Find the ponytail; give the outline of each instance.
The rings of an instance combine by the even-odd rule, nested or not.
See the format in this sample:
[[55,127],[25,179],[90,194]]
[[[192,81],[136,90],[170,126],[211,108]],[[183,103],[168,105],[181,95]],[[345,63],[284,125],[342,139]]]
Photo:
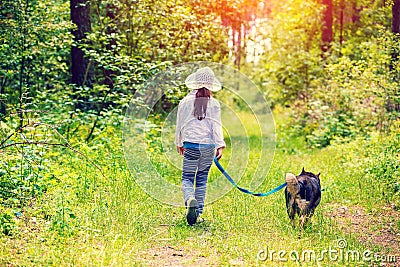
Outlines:
[[205,89],[204,87],[197,90],[196,97],[194,103],[194,116],[199,120],[201,120],[205,118],[206,116],[206,112],[208,104],[208,100],[209,100],[211,95],[210,91],[206,88]]

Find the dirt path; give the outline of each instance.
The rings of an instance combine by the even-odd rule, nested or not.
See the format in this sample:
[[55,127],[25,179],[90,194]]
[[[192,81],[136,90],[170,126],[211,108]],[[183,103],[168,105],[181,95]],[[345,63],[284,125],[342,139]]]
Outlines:
[[[355,235],[362,243],[376,245],[385,249],[389,252],[400,253],[400,213],[390,206],[381,207],[379,210],[375,208],[369,211],[362,207],[357,205],[345,206],[337,204],[333,204],[333,210],[326,215],[328,215],[336,219],[340,228],[343,232]],[[396,256],[400,257],[400,254]]]
[[[171,246],[164,246],[160,247],[156,247],[148,250],[140,256],[140,260],[148,266],[219,266],[216,262],[214,263],[210,262],[210,259],[206,258],[200,251],[190,251],[178,248]],[[213,257],[217,259],[219,257]]]
[[[397,256],[396,260],[396,264],[400,263],[400,213],[390,206],[379,207],[379,209],[375,208],[369,211],[363,207],[356,205],[348,205],[332,204],[332,211],[326,212],[326,216],[334,218],[337,222],[340,231],[356,237],[360,242],[372,247],[381,247],[382,251]],[[160,245],[147,250],[143,252],[138,260],[148,266],[219,266],[219,254],[204,256],[200,251],[194,251],[187,248],[180,248],[168,245]],[[239,258],[229,261],[230,266],[241,266],[246,265],[244,260]],[[380,266],[398,266],[396,265],[386,265],[382,262]]]

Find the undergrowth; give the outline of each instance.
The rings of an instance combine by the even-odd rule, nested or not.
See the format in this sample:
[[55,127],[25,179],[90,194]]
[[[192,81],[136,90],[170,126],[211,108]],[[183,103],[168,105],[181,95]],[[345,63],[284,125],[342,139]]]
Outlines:
[[[324,215],[333,208],[333,204],[360,205],[370,209],[390,204],[399,209],[399,132],[395,128],[389,135],[373,134],[367,139],[357,139],[351,142],[334,144],[324,149],[306,148],[304,139],[291,137],[278,127],[278,141],[273,162],[267,177],[256,191],[267,191],[283,182],[285,172],[299,173],[303,167],[308,171],[320,173],[323,192],[322,201],[308,227],[303,231],[291,227],[286,211],[282,191],[265,198],[251,197],[233,189],[206,206],[204,216],[205,222],[192,227],[186,225],[184,208],[170,206],[157,201],[145,193],[137,183],[135,175],[128,170],[121,145],[121,132],[118,128],[108,127],[89,144],[82,144],[77,148],[97,165],[102,167],[104,177],[94,165],[72,151],[62,148],[43,154],[42,161],[46,163],[47,169],[32,168],[36,182],[47,190],[33,191],[32,180],[15,177],[30,188],[27,192],[42,192],[31,196],[29,202],[3,202],[1,206],[0,227],[1,232],[0,265],[73,265],[77,266],[140,265],[156,260],[157,264],[167,264],[167,259],[156,258],[159,251],[169,247],[183,254],[195,251],[200,253],[184,259],[187,266],[200,257],[205,259],[210,265],[229,265],[237,261],[246,265],[271,264],[283,266],[297,266],[296,262],[283,263],[257,260],[258,252],[267,248],[276,250],[289,248],[300,251],[306,249],[322,250],[334,245],[335,240],[345,237],[351,249],[381,251],[382,247],[376,246],[370,247],[340,229],[337,221]],[[180,173],[163,167],[163,175],[178,183]],[[246,171],[240,180],[240,184],[246,184],[252,172]],[[255,146],[249,157],[257,157],[259,151]],[[1,163],[11,165],[11,159],[3,157]],[[231,176],[237,179],[240,172],[231,171]],[[334,266],[341,266],[342,263],[323,261]],[[243,157],[248,154],[243,151],[235,157]],[[216,170],[212,168],[212,175],[219,175]],[[159,158],[153,156],[152,161],[158,162]],[[349,263],[350,267],[359,263]],[[160,163],[159,168],[167,163]]]

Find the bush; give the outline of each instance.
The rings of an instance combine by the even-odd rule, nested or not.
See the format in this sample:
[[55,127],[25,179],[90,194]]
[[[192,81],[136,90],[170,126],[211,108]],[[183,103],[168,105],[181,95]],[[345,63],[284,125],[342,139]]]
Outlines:
[[8,235],[8,236],[12,235],[16,227],[15,225],[14,216],[10,210],[8,209],[4,209],[0,204],[0,234]]
[[307,143],[314,147],[326,147],[334,141],[347,141],[353,139],[357,136],[368,136],[369,132],[377,130],[388,131],[393,123],[399,119],[399,112],[400,98],[397,81],[393,79],[388,67],[391,63],[391,53],[384,47],[393,44],[392,34],[382,30],[379,36],[355,45],[356,40],[348,41],[340,47],[333,47],[334,54],[328,59],[325,67],[326,77],[323,81],[314,83],[316,86],[310,88],[309,98],[296,100],[292,102],[293,117],[292,124],[301,126],[300,134],[307,136]]
[[366,167],[365,174],[373,179],[378,183],[383,184],[382,197],[388,201],[393,201],[398,209],[400,209],[400,179],[399,181],[400,173],[400,133],[398,130],[397,133],[393,133],[386,139],[371,144],[369,148],[365,151],[365,155],[371,159],[369,165]]
[[329,148],[336,151],[340,151],[341,161],[346,171],[347,177],[359,177],[358,185],[353,185],[360,187],[368,196],[373,198],[373,201],[381,200],[385,202],[393,204],[399,211],[400,207],[400,168],[400,133],[399,129],[400,123],[396,123],[391,130],[391,133],[387,135],[372,133],[370,138],[366,139],[359,138],[351,143],[343,145],[336,145]]

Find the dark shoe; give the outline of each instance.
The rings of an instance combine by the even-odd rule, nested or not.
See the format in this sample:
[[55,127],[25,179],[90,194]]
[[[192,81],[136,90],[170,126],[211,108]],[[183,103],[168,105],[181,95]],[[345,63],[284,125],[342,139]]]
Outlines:
[[196,210],[198,207],[198,203],[196,199],[194,198],[190,198],[187,202],[187,207],[188,209],[186,218],[189,225],[193,225],[196,223],[197,219],[197,214]]

